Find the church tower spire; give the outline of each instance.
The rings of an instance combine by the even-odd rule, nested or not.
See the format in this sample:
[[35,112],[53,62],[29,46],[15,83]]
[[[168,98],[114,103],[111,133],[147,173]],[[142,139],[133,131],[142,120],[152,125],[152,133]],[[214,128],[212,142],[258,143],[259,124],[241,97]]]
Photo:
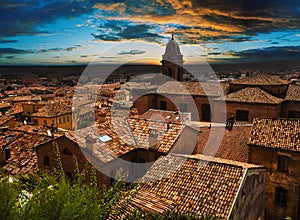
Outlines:
[[180,48],[174,37],[173,33],[171,39],[166,46],[165,54],[163,56],[162,54],[162,59],[161,64],[162,62],[162,74],[173,78],[178,81],[183,81],[183,56],[180,51]]

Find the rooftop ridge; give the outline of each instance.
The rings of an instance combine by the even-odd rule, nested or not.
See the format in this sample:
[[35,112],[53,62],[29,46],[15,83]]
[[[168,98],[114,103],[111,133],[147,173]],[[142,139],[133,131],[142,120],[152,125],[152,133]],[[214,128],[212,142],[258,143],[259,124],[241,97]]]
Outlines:
[[210,162],[221,164],[231,165],[236,167],[240,167],[244,169],[255,168],[264,168],[263,166],[242,162],[226,159],[215,157],[213,156],[209,156],[201,154],[190,155],[178,154],[171,154],[172,156],[181,157],[192,159],[200,160]]

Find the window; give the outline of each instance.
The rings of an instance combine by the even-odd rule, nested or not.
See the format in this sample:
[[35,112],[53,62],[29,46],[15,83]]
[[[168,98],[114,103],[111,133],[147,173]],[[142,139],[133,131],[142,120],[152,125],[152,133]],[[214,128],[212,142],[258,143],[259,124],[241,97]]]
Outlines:
[[172,77],[173,77],[172,70],[169,66],[167,69],[167,76]]
[[62,120],[63,119],[59,118],[59,124],[62,124]]
[[48,156],[44,156],[44,166],[49,167],[50,165],[49,157]]
[[44,126],[47,126],[47,120],[44,120]]
[[187,105],[188,107],[187,103],[180,103],[180,111],[183,112],[187,112]]
[[287,204],[287,195],[288,191],[282,187],[276,187],[275,192],[275,203],[282,206],[286,206]]
[[65,116],[67,117],[67,122],[69,122],[69,116]]
[[289,111],[288,113],[288,117],[291,118],[300,118],[300,112],[298,111]]
[[63,117],[63,123],[66,123],[66,117]]
[[9,148],[5,148],[5,159],[7,160],[11,157],[10,150]]
[[165,101],[160,101],[160,110],[167,110],[167,102]]
[[249,116],[249,111],[239,110],[237,110],[236,113],[236,120],[239,121],[248,121],[249,119],[248,120]]
[[38,124],[38,120],[36,119],[34,119],[33,122],[33,124],[37,125]]
[[52,119],[51,126],[52,127],[54,127],[55,123],[54,119],[53,121]]
[[278,155],[278,171],[284,172],[288,172],[289,164],[289,160],[291,159],[287,156],[282,155]]

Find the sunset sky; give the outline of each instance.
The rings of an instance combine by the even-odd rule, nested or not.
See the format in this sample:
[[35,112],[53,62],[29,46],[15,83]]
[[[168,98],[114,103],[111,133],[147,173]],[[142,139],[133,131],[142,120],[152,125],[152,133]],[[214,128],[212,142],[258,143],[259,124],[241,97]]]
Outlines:
[[210,62],[251,62],[262,61],[295,60],[300,58],[300,0],[223,0],[181,0],[135,0],[123,1],[113,0],[109,1],[103,0],[0,0],[0,65],[57,65],[88,64],[98,56],[97,62],[104,63],[122,63],[130,61],[146,59],[158,64],[166,44],[170,39],[171,34],[175,33],[175,38],[180,45],[186,61],[191,63],[200,57]]

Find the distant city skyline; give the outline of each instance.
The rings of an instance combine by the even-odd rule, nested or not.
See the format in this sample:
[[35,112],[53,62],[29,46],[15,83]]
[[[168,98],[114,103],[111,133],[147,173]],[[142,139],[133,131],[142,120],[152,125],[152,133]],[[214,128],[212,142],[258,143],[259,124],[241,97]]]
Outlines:
[[158,64],[165,49],[165,45],[171,39],[171,34],[175,34],[175,38],[180,45],[186,63],[199,62],[200,58],[212,63],[227,63],[293,60],[300,60],[300,1],[290,0],[283,1],[279,0],[224,1],[208,0],[199,1],[193,0],[162,0],[154,1],[150,0],[124,1],[113,0],[109,2],[102,0],[64,0],[60,1],[56,0],[41,1],[33,0],[29,2],[18,0],[5,0],[0,2],[0,65],[84,65],[89,63],[97,57],[97,62],[108,64],[115,63],[125,63],[129,61]]

